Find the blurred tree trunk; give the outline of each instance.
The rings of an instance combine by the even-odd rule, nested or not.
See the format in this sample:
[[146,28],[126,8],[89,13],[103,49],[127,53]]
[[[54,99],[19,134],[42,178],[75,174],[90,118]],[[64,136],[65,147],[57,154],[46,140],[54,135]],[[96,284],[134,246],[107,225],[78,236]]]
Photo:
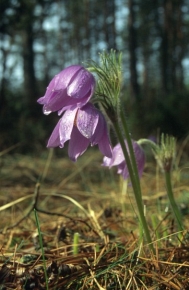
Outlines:
[[181,88],[183,88],[183,68],[182,66],[183,54],[182,37],[183,39],[182,30],[182,7],[183,1],[177,0],[174,1],[170,0],[164,0],[163,5],[163,24],[162,31],[161,54],[161,65],[162,87],[165,94],[173,91],[177,91]]
[[26,101],[29,106],[33,107],[33,103],[37,100],[34,99],[37,98],[37,92],[36,81],[34,65],[34,53],[33,46],[34,42],[33,35],[32,23],[28,22],[22,35],[23,35],[22,41],[23,49],[22,56],[23,54],[23,61],[24,81],[24,88]]
[[105,0],[104,3],[104,27],[105,39],[107,44],[107,48],[108,50],[112,49],[116,49],[116,39],[115,22],[115,0]]
[[175,54],[177,62],[176,70],[177,82],[177,90],[182,90],[184,87],[184,77],[183,68],[184,48],[184,40],[183,42],[184,37],[183,32],[185,29],[184,30],[183,19],[183,14],[182,9],[184,2],[183,4],[183,0],[177,0],[175,4],[175,11],[177,20],[176,23],[174,21],[172,22],[175,23],[175,32],[176,37],[175,50]]
[[163,5],[163,16],[164,20],[162,30],[161,54],[162,60],[161,66],[162,76],[162,85],[163,91],[165,94],[169,92],[171,88],[171,78],[175,78],[173,76],[175,73],[173,67],[173,71],[171,71],[171,67],[172,45],[172,23],[171,19],[172,15],[172,0],[164,0]]
[[1,50],[2,56],[2,76],[0,90],[0,112],[2,112],[6,107],[6,87],[7,79],[6,81],[5,73],[7,69],[6,65],[7,63],[7,59],[8,51],[6,51],[6,50],[2,48]]
[[20,10],[21,23],[21,27],[22,45],[23,69],[24,79],[24,101],[28,107],[29,111],[31,111],[32,114],[35,109],[36,107],[36,100],[38,96],[37,89],[37,85],[35,73],[34,63],[35,59],[34,44],[35,35],[34,37],[34,12],[35,6],[33,1],[29,0],[23,0],[20,2],[20,6],[18,12],[18,14]]
[[128,43],[130,62],[130,78],[131,96],[138,102],[140,99],[140,90],[138,81],[137,64],[137,58],[136,54],[137,44],[137,34],[135,26],[135,17],[134,4],[134,0],[129,0],[128,3],[129,12],[128,29],[128,39],[129,43]]
[[84,3],[84,18],[85,34],[85,59],[89,59],[91,54],[91,49],[90,32],[90,11],[91,7],[90,3],[91,4],[89,0],[85,0]]

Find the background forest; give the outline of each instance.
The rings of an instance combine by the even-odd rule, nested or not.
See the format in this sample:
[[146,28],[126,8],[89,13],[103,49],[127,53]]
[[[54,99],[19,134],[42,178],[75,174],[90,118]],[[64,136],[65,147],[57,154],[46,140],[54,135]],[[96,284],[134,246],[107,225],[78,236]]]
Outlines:
[[0,73],[1,77],[0,88],[0,148],[5,149],[21,141],[20,151],[42,150],[57,120],[55,113],[47,117],[43,116],[41,106],[36,103],[37,99],[44,95],[47,86],[52,77],[66,67],[72,64],[82,64],[91,59],[98,61],[98,54],[104,50],[114,49],[123,52],[123,63],[124,85],[122,93],[126,111],[134,138],[146,137],[159,131],[172,134],[178,138],[185,138],[189,131],[189,13],[189,0],[102,0],[98,1],[90,0],[62,0],[57,1],[45,0],[1,0],[0,15],[0,35],[1,39],[0,48]]

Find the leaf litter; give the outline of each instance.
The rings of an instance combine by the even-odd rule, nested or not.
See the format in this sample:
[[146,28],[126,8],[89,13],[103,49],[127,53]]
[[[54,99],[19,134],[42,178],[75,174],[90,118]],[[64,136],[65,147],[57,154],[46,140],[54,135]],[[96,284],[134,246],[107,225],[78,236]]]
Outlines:
[[[157,172],[155,163],[151,162],[147,163],[141,183],[147,219],[151,230],[155,251],[155,255],[149,251],[148,247],[143,240],[139,238],[137,213],[131,186],[127,187],[114,170],[106,170],[100,166],[102,157],[95,150],[85,154],[77,163],[73,163],[67,158],[58,157],[50,149],[48,154],[40,157],[25,156],[17,154],[4,154],[1,158],[0,183],[0,290],[17,289],[47,289],[48,282],[48,289],[108,289],[148,289],[152,290],[175,289],[189,289],[189,243],[188,222],[189,212],[188,203],[189,189],[187,165],[184,158],[183,172],[174,176],[174,190],[182,211],[186,229],[183,233],[179,234],[168,204],[162,172]],[[42,251],[34,214],[34,208],[38,215],[43,242],[45,261],[42,257]],[[74,237],[77,232],[79,239],[77,245],[74,245]]]

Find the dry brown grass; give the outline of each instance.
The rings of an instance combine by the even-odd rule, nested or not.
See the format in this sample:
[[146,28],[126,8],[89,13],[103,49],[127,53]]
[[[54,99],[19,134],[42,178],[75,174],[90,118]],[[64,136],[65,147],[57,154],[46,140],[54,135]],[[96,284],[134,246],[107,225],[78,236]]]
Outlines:
[[[182,159],[180,163],[180,170],[173,174],[174,191],[179,204],[183,205],[183,216],[186,231],[179,235],[171,212],[165,210],[168,204],[163,176],[156,169],[155,163],[151,162],[147,164],[141,183],[147,218],[150,228],[156,254],[151,254],[145,242],[139,239],[137,212],[131,186],[125,195],[125,185],[114,170],[110,171],[101,167],[101,155],[95,151],[90,150],[74,164],[66,158],[56,158],[50,150],[47,157],[45,152],[41,158],[28,156],[2,154],[0,162],[0,289],[47,289],[44,272],[44,262],[46,263],[49,289],[108,289],[150,289],[159,290],[168,289],[185,290],[189,289],[189,243],[188,222],[189,178],[186,152],[182,152]],[[36,222],[33,209],[37,210],[43,241],[43,247],[45,254],[45,261],[43,262]],[[73,239],[75,233],[79,233],[78,254],[73,255]]]

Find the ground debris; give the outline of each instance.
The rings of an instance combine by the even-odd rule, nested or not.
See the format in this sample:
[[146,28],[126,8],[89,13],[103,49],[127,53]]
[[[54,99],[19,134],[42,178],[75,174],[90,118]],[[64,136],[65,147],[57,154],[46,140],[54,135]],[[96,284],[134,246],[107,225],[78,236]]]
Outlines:
[[[26,290],[35,289],[47,289],[46,284],[48,280],[48,289],[99,289],[99,284],[104,289],[157,289],[161,290],[168,289],[185,290],[189,289],[189,267],[188,256],[189,246],[175,248],[161,249],[158,254],[158,258],[153,256],[146,257],[134,255],[129,244],[124,245],[113,243],[109,243],[105,245],[101,244],[97,252],[91,245],[86,243],[85,247],[88,247],[88,252],[71,255],[64,257],[59,249],[53,249],[45,255],[45,260],[47,280],[45,278],[44,264],[41,255],[26,254],[19,252],[7,260],[6,254],[4,257],[5,262],[0,264],[0,280],[1,290],[16,289],[22,289]],[[31,255],[31,260],[28,259]]]
[[[170,210],[164,212],[168,205],[164,183],[159,175],[159,186],[157,191],[156,180],[151,172],[145,174],[141,182],[148,220],[154,246],[155,254],[151,253],[144,241],[139,239],[138,220],[136,219],[135,202],[131,187],[127,189],[127,195],[122,195],[122,185],[118,178],[113,180],[109,173],[99,169],[99,161],[89,165],[88,160],[84,158],[77,167],[64,159],[56,158],[52,163],[41,185],[36,181],[46,165],[46,159],[33,159],[28,157],[12,156],[5,158],[1,174],[0,200],[3,204],[0,208],[0,290],[46,290],[48,282],[48,290],[172,290],[189,290],[189,234],[186,230],[179,234]],[[189,187],[187,179],[182,179],[182,185],[177,186],[174,190],[181,202],[188,206],[188,197]],[[34,214],[34,208],[38,215],[42,240],[41,244]],[[183,211],[184,228],[188,230],[188,210]],[[79,238],[76,247],[76,253],[74,253],[74,236],[76,232]],[[42,248],[44,252],[44,260],[42,256]],[[85,175],[80,169],[85,169]],[[94,160],[98,159],[94,155]]]

